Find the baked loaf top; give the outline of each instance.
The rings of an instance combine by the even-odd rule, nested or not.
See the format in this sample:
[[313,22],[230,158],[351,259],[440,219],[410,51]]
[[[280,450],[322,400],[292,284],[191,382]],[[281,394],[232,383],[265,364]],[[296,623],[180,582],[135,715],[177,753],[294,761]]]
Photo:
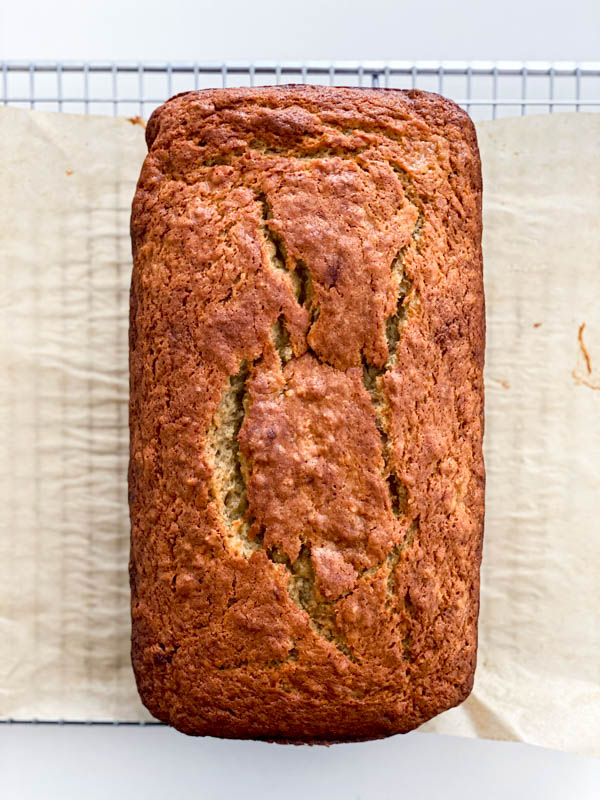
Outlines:
[[292,86],[203,91],[174,97],[152,114],[146,133],[149,150],[135,196],[131,224],[134,260],[131,300],[131,481],[133,661],[141,699],[155,716],[188,733],[300,742],[359,740],[407,731],[464,699],[471,689],[475,664],[484,495],[482,451],[484,324],[481,248],[481,177],[475,130],[467,115],[451,101],[423,92]]

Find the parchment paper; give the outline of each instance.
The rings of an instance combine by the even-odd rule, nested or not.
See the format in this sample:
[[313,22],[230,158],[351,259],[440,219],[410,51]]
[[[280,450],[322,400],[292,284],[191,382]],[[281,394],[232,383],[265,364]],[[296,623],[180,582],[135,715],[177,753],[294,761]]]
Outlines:
[[[128,228],[130,203],[145,150],[142,127],[129,121],[0,109],[0,491],[3,499],[0,531],[0,718],[149,720],[137,697],[129,660],[128,525],[126,498],[127,430],[127,316],[130,251]],[[488,317],[486,453],[488,482],[478,669],[473,694],[466,703],[428,723],[422,730],[520,741],[600,756],[600,121],[600,115],[564,114],[482,123],[478,126],[485,185],[484,245]]]

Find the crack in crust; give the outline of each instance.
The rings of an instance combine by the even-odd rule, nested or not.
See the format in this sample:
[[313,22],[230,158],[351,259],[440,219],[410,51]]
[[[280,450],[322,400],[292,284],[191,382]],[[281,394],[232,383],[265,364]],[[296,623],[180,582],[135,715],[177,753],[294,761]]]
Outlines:
[[261,208],[262,223],[261,227],[267,252],[268,261],[274,269],[283,273],[291,282],[294,297],[299,306],[306,308],[309,315],[309,327],[306,336],[310,333],[310,328],[319,317],[319,309],[314,303],[314,288],[310,272],[306,264],[302,260],[289,258],[284,238],[271,229],[269,222],[272,217],[272,210],[266,195],[258,192],[256,199]]
[[330,642],[351,661],[355,661],[353,654],[345,638],[338,629],[335,618],[335,609],[336,603],[323,600],[320,596],[316,588],[314,567],[312,563],[310,545],[305,544],[301,548],[299,557],[292,563],[287,555],[277,548],[269,548],[266,555],[276,564],[283,565],[289,572],[288,590],[290,597],[296,605],[308,615],[313,629],[318,635]]
[[[387,597],[386,606],[393,607],[398,600],[398,595],[396,579],[396,568],[401,557],[402,552],[411,546],[416,539],[417,541],[419,534],[419,519],[417,518],[411,522],[402,540],[388,555],[386,561],[386,565],[388,572],[386,588]],[[402,648],[403,658],[411,664],[414,660],[411,653],[412,643],[412,637],[409,629],[407,630],[402,641]],[[410,592],[407,591],[401,601],[404,608],[410,617],[414,617],[414,608],[410,596]]]
[[384,374],[385,370],[379,370],[375,367],[367,364],[363,359],[363,383],[370,397],[374,412],[376,425],[381,440],[384,465],[384,476],[387,482],[391,508],[395,517],[399,517],[405,509],[407,496],[406,490],[391,467],[390,443],[387,428],[386,416],[387,410],[384,397],[378,385],[379,378]]
[[272,327],[271,332],[271,337],[276,350],[277,350],[282,367],[286,365],[293,357],[293,350],[288,330],[285,323],[285,319],[284,315],[280,315]]
[[396,366],[396,356],[402,326],[410,310],[411,301],[412,283],[404,271],[404,260],[407,249],[417,243],[421,235],[423,226],[423,214],[419,212],[411,237],[411,243],[402,248],[392,262],[391,269],[392,276],[396,278],[398,286],[398,294],[396,310],[386,321],[386,336],[388,348],[388,357],[383,368],[368,364],[363,356],[363,383],[371,399],[377,428],[381,439],[385,476],[387,483],[392,511],[397,518],[406,510],[407,492],[392,467],[391,444],[389,439],[388,410],[385,396],[381,388],[382,377],[392,368]]
[[262,193],[256,193],[256,200],[261,208],[261,215],[262,219],[261,228],[267,253],[268,260],[272,268],[284,274],[291,282],[293,293],[297,300],[301,293],[302,289],[300,280],[294,268],[290,268],[290,265],[284,242],[280,236],[270,228],[269,221],[272,217],[272,211],[266,195]]
[[[251,538],[250,531],[254,521],[251,515],[247,498],[248,467],[239,449],[238,436],[248,409],[247,381],[250,375],[248,363],[243,360],[237,373],[230,377],[229,385],[224,392],[208,439],[215,471],[213,481],[213,494],[219,505],[229,540],[235,543],[238,553],[247,559],[258,549],[264,549],[262,531]],[[338,629],[335,615],[337,603],[350,595],[353,590],[345,591],[334,602],[323,600],[317,588],[310,544],[304,543],[297,558],[293,563],[286,554],[274,546],[265,550],[266,555],[274,564],[283,565],[288,572],[288,593],[295,605],[307,614],[314,631],[333,645],[352,662],[356,660],[345,638]],[[418,534],[418,519],[411,524],[402,540],[389,552],[383,561],[357,572],[357,580],[372,576],[382,568],[387,569],[387,606],[392,605],[396,594],[394,571],[402,553],[413,541]],[[283,365],[294,358],[284,320],[281,316],[272,327],[272,339]],[[405,506],[407,492],[391,471],[386,478],[395,488],[395,495],[390,488],[393,513],[398,517]],[[385,449],[388,436],[380,430]],[[402,652],[409,655],[409,648],[405,641]]]
[[[254,520],[250,512],[247,496],[248,467],[240,451],[238,438],[249,404],[246,385],[250,372],[247,361],[242,361],[237,373],[230,378],[208,436],[208,444],[214,467],[213,494],[219,506],[228,536],[240,554],[248,558],[258,549],[264,549],[262,532],[250,535]],[[414,299],[411,282],[404,270],[404,258],[409,247],[418,247],[423,228],[424,217],[421,202],[414,191],[410,177],[396,165],[387,162],[401,179],[406,197],[419,211],[411,236],[411,241],[398,252],[391,265],[391,273],[398,286],[397,310],[385,320],[388,357],[382,369],[369,364],[363,359],[363,383],[370,397],[381,442],[385,478],[388,488],[391,511],[397,520],[407,511],[407,492],[391,464],[391,445],[388,432],[388,409],[381,383],[383,376],[396,365],[396,354],[402,327]],[[293,602],[308,615],[313,631],[333,645],[352,662],[356,660],[345,638],[338,629],[335,618],[336,604],[352,592],[346,592],[332,602],[323,599],[317,590],[310,544],[304,543],[294,563],[275,547],[264,551],[273,564],[283,565],[289,573],[288,592]],[[296,302],[309,312],[309,326],[306,332],[306,348],[319,362],[324,363],[308,345],[309,330],[318,317],[319,309],[314,304],[314,289],[309,268],[303,261],[290,259],[283,237],[273,231],[268,223],[273,215],[267,196],[256,192],[256,199],[261,208],[262,230],[268,261],[272,268],[284,274],[290,282]],[[396,588],[394,572],[402,552],[418,534],[418,520],[413,520],[401,542],[391,550],[383,561],[358,573],[358,579],[371,576],[384,567],[388,570],[387,589],[389,606],[395,596]],[[272,326],[271,338],[283,367],[295,357],[283,313]],[[321,149],[318,153],[306,157],[319,158],[341,155]],[[404,641],[403,646],[404,657],[410,661],[410,641]],[[254,368],[262,357],[253,363]]]
[[249,514],[243,461],[239,448],[238,438],[245,416],[246,392],[246,384],[249,374],[249,367],[247,361],[242,361],[237,373],[231,375],[207,435],[207,449],[213,470],[213,478],[211,484],[212,495],[222,516],[228,537],[237,552],[248,557],[258,548],[258,544],[248,535],[253,521]]

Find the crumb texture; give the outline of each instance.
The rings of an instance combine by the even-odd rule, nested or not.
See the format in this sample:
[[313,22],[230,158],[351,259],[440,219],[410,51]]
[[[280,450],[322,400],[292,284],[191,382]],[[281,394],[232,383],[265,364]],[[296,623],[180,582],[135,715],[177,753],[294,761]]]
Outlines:
[[134,199],[131,227],[134,257],[130,324],[131,452],[129,479],[132,534],[131,565],[134,669],[142,699],[155,716],[190,734],[297,742],[362,740],[407,731],[467,697],[475,668],[484,490],[482,451],[484,318],[481,254],[481,178],[475,133],[469,118],[451,102],[426,93],[308,87],[207,90],[175,97],[154,113],[145,131],[149,150]]

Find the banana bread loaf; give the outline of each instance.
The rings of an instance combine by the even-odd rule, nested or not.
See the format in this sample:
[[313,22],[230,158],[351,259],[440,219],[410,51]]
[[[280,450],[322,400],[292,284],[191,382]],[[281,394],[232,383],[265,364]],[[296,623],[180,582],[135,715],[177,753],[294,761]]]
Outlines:
[[148,150],[134,201],[131,224],[134,260],[130,323],[131,425],[130,491],[133,664],[142,701],[157,718],[191,734],[312,743],[369,739],[407,731],[463,700],[471,690],[475,665],[484,502],[483,413],[484,308],[481,249],[481,174],[475,131],[467,115],[451,101],[424,92],[292,86],[203,91],[176,96],[153,113],[146,131]]

